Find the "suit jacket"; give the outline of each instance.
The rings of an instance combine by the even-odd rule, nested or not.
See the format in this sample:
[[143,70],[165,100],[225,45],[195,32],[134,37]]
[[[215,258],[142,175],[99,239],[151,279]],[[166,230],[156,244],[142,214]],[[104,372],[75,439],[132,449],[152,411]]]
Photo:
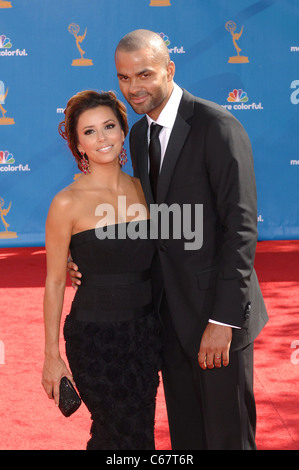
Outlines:
[[[154,277],[156,295],[161,299],[161,291],[164,287],[175,330],[185,351],[193,357],[197,356],[202,334],[209,319],[240,327],[233,330],[232,351],[244,347],[255,339],[267,321],[268,317],[254,267],[254,262],[257,237],[257,213],[255,177],[251,145],[245,130],[234,116],[217,104],[195,97],[183,89],[183,95],[165,155],[159,178],[156,202],[159,206],[164,203],[168,205],[177,204],[183,210],[184,204],[203,208],[202,231],[202,246],[195,250],[185,250],[186,237],[175,238],[170,232],[169,240],[161,236],[157,241],[159,258]],[[130,135],[130,151],[135,176],[139,177],[149,206],[154,203],[148,173],[148,163],[147,120],[145,116],[132,127]],[[195,223],[195,210],[192,216],[193,228]],[[163,275],[159,281],[159,269]]]

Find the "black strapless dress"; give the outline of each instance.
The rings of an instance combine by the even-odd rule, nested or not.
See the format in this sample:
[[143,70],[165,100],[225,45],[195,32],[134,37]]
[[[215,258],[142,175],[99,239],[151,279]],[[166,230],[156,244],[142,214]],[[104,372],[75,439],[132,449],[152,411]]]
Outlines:
[[[154,425],[156,396],[159,380],[161,346],[159,320],[153,309],[150,270],[156,244],[149,237],[133,239],[124,236],[129,223],[105,227],[98,232],[93,229],[78,233],[72,236],[70,248],[73,259],[79,267],[82,277],[82,284],[76,292],[70,313],[65,320],[64,335],[66,343],[66,352],[70,368],[80,395],[90,412],[92,421],[91,438],[87,444],[87,450],[154,450]],[[136,228],[145,227],[149,235],[149,221],[135,222]],[[115,238],[111,239],[115,232]]]

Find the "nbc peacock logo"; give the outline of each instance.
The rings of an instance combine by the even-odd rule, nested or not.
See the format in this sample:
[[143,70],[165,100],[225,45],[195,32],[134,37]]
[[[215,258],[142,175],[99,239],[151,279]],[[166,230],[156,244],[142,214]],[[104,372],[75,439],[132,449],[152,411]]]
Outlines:
[[6,150],[4,151],[0,151],[0,165],[3,164],[11,164],[15,163],[15,158],[14,160],[13,154],[12,154]]
[[169,47],[171,43],[171,42],[168,35],[167,37],[167,35],[163,33],[165,32],[162,32],[158,33],[164,41],[166,45],[168,48],[170,54],[174,53],[175,54],[181,54],[181,53],[185,54],[185,51],[183,46],[178,47],[178,46]]
[[19,56],[28,56],[26,49],[22,49],[22,50],[18,48],[14,50],[12,50],[12,42],[10,38],[3,34],[1,34],[0,37],[0,56],[14,56],[12,57]]
[[233,91],[229,93],[229,95],[227,99],[228,102],[242,102],[244,103],[248,101],[248,97],[246,92],[241,89],[234,89]]
[[0,173],[9,173],[26,172],[30,172],[31,170],[28,163],[24,164],[15,164],[15,160],[14,155],[7,150],[0,150]]
[[249,99],[247,95],[247,92],[241,89],[234,89],[228,94],[227,101],[229,104],[222,105],[222,108],[223,107],[230,111],[233,110],[261,110],[263,109],[262,102],[258,103],[252,102],[254,103],[248,103]]
[[11,44],[10,38],[6,37],[3,33],[1,36],[0,34],[0,49],[7,49],[12,47],[12,42]]
[[164,41],[167,47],[169,46],[171,42],[170,43],[169,37],[162,32],[160,33],[158,33]]

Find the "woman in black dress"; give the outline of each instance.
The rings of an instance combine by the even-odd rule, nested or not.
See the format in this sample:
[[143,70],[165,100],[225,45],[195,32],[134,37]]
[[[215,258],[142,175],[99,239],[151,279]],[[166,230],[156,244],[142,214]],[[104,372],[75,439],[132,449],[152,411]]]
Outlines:
[[[62,377],[67,376],[76,386],[92,417],[91,438],[86,447],[91,450],[129,450],[154,449],[154,432],[155,400],[159,381],[158,374],[160,367],[160,343],[159,324],[152,302],[151,266],[155,251],[155,242],[149,237],[149,215],[139,180],[124,173],[121,168],[125,159],[125,153],[122,146],[128,129],[125,107],[112,92],[104,93],[86,91],[77,94],[69,100],[65,113],[65,121],[59,126],[60,134],[66,139],[83,175],[55,196],[50,207],[46,225],[47,274],[44,300],[45,344],[45,357],[42,382],[49,397],[59,403],[59,384]],[[66,351],[70,372],[61,357],[59,350],[59,334],[66,277],[66,266],[69,249],[74,260],[82,273],[82,282],[75,295],[70,312],[64,324]],[[133,212],[127,210],[133,204],[138,204]]]

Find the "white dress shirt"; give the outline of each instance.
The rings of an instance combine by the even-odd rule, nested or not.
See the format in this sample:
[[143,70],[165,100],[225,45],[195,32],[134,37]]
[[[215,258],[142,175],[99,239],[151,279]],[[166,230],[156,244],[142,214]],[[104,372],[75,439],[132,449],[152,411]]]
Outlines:
[[[148,143],[149,141],[150,131],[150,127],[153,121],[154,122],[164,127],[161,130],[159,136],[161,147],[161,158],[160,169],[161,169],[166,150],[169,140],[176,118],[181,99],[183,94],[183,90],[174,82],[174,87],[171,95],[168,101],[155,122],[147,115],[146,115],[148,122]],[[239,329],[239,327],[218,322],[210,319],[209,322],[220,325]]]
[[150,127],[153,122],[162,126],[163,128],[160,132],[159,136],[161,147],[161,161],[160,168],[161,168],[170,136],[177,115],[178,109],[183,93],[182,89],[178,85],[174,83],[174,87],[171,95],[168,101],[156,121],[154,121],[147,115],[146,115],[148,122],[148,141],[149,143]]

